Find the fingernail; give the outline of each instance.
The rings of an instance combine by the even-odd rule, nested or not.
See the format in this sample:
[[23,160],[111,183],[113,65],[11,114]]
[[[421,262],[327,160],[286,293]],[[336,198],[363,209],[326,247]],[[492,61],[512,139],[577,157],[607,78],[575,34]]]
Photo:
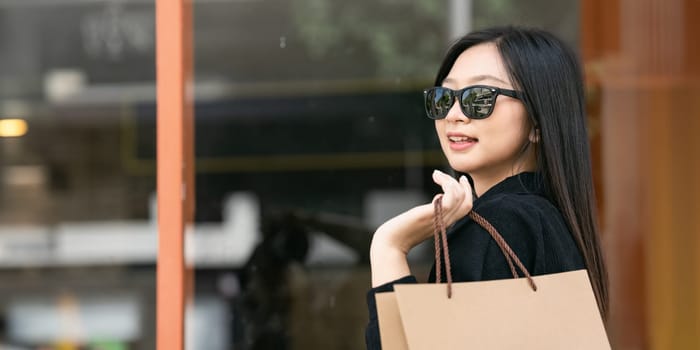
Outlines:
[[435,169],[433,173],[433,175],[436,175],[441,173],[439,170]]
[[468,183],[468,181],[466,177],[467,176],[462,175],[459,180],[461,181],[459,182]]

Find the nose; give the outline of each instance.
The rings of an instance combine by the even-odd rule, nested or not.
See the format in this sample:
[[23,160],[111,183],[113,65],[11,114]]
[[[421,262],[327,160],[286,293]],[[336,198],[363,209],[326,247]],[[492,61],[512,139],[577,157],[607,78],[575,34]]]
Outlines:
[[449,111],[445,119],[450,122],[469,122],[470,120],[462,111],[460,104],[459,98],[460,97],[456,96],[454,102]]

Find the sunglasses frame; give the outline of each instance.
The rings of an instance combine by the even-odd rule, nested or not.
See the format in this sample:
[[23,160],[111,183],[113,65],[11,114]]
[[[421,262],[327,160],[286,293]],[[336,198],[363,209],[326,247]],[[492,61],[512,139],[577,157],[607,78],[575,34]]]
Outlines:
[[[503,95],[521,100],[523,95],[521,92],[514,90],[506,89],[485,85],[472,85],[459,90],[454,90],[444,87],[438,86],[430,88],[424,90],[424,105],[427,116],[431,119],[438,120],[446,118],[449,113],[449,111],[454,105],[456,99],[459,98],[459,105],[463,114],[470,119],[487,119],[492,113],[499,95]],[[470,116],[467,112],[467,107],[462,104],[463,95],[466,91],[475,88],[482,88],[490,90],[494,94],[492,99],[491,106],[485,116],[479,117]],[[443,89],[449,91],[452,95],[451,101],[444,116],[440,117],[435,117],[429,109],[429,103],[434,105],[434,101],[428,101],[428,94],[437,89]]]

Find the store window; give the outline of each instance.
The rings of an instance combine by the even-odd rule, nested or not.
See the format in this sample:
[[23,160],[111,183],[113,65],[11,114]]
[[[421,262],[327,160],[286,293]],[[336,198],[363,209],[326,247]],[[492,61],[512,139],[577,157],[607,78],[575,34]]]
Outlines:
[[[196,267],[194,309],[188,313],[188,330],[195,334],[186,341],[195,348],[286,349],[356,349],[364,347],[364,327],[367,321],[365,293],[369,286],[368,248],[374,229],[386,219],[413,206],[427,202],[437,189],[429,176],[435,168],[446,169],[431,121],[423,115],[422,89],[431,85],[443,54],[456,33],[455,26],[481,27],[505,23],[535,25],[557,32],[575,46],[578,40],[577,3],[544,1],[526,5],[511,1],[474,1],[468,9],[463,1],[293,1],[212,2],[195,4],[195,46],[197,198],[196,226],[188,251]],[[431,247],[423,247],[410,254],[415,274],[424,278],[431,265]],[[561,6],[563,17],[541,9]],[[451,11],[464,9],[460,18]]]
[[[541,26],[557,33],[577,47],[578,1],[540,1],[524,3],[511,0],[330,1],[318,0],[194,0],[196,211],[194,227],[187,237],[186,258],[195,271],[194,295],[186,317],[187,349],[361,349],[366,316],[364,296],[369,284],[368,248],[373,230],[388,217],[431,198],[436,189],[428,176],[434,168],[446,168],[430,121],[424,117],[420,91],[430,85],[448,42],[467,29],[507,23]],[[0,2],[0,256],[0,344],[23,349],[155,349],[155,267],[157,250],[156,197],[155,1],[140,0],[25,0]],[[426,275],[431,263],[429,249],[418,250],[410,256],[417,276]]]

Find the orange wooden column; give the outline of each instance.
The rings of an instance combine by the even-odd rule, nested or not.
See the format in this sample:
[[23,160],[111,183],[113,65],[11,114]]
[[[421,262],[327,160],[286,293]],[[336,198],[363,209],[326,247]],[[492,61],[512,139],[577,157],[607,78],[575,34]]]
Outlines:
[[700,220],[698,200],[700,196],[700,107],[700,51],[695,43],[696,33],[700,32],[700,6],[696,1],[673,0],[584,0],[582,4],[582,50],[588,73],[598,97],[597,108],[600,118],[604,212],[603,239],[608,260],[611,284],[611,307],[609,327],[613,349],[700,349]]
[[185,306],[189,295],[191,271],[186,267],[184,257],[184,232],[193,219],[194,207],[194,169],[192,81],[192,37],[191,0],[156,0],[156,7],[157,141],[158,252],[157,273],[157,350],[183,350],[185,344],[184,320]]

